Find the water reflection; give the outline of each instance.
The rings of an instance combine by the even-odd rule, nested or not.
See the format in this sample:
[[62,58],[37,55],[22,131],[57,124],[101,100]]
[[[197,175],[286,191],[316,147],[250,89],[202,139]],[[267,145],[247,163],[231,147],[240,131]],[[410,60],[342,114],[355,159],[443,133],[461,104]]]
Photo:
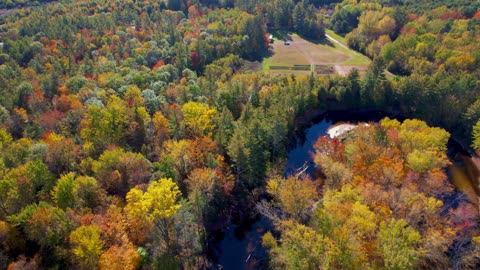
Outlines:
[[454,159],[452,160],[452,164],[448,168],[448,173],[453,184],[457,190],[464,193],[467,197],[469,201],[478,207],[479,205],[480,190],[478,181],[480,173],[477,167],[474,163],[471,157],[467,156],[463,154],[456,154]]
[[306,130],[305,139],[297,141],[297,146],[288,153],[287,164],[285,170],[285,176],[291,175],[295,173],[297,169],[302,167],[305,163],[309,166],[306,172],[310,175],[312,175],[314,171],[314,164],[312,159],[312,155],[314,150],[313,145],[319,137],[327,135],[327,130],[333,125],[333,121],[327,119],[323,119],[323,120]]
[[267,253],[261,244],[261,238],[266,231],[274,229],[271,222],[264,217],[262,217],[252,224],[243,224],[242,226],[231,224],[226,228],[222,235],[219,235],[217,241],[212,244],[212,251],[214,254],[217,269],[233,270],[268,269]]

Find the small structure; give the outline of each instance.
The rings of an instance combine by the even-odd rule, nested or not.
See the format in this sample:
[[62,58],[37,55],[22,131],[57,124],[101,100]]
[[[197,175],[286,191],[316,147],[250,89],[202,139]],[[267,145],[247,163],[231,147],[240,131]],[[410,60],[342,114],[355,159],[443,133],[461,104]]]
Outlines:
[[273,35],[269,35],[269,37],[268,38],[270,43],[274,43],[274,40]]
[[336,138],[345,134],[354,129],[359,125],[367,127],[371,125],[367,123],[351,124],[346,123],[344,124],[339,124],[328,129],[327,132],[327,133],[331,139]]
[[330,128],[330,129],[327,130],[327,133],[331,139],[338,137],[354,129],[357,125],[349,124],[341,124]]

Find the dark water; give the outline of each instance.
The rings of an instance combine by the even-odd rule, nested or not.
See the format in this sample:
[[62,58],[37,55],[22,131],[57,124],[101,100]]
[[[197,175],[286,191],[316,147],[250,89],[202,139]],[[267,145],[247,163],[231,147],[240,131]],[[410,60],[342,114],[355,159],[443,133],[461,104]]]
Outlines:
[[[273,229],[272,223],[263,217],[253,222],[242,226],[231,224],[212,246],[215,256],[216,269],[236,270],[253,269],[268,269],[267,264],[267,255],[265,250],[261,245],[261,238],[266,231]],[[314,120],[310,128],[306,129],[296,137],[296,145],[293,149],[289,151],[285,172],[285,176],[290,175],[306,164],[308,168],[306,172],[312,175],[315,168],[312,157],[313,149],[313,145],[320,136],[326,136],[329,128],[337,124],[344,123],[358,124],[360,122],[377,122],[389,115],[383,112],[373,111],[367,111],[363,112],[329,112]],[[478,178],[472,179],[472,172],[477,172],[476,176],[480,175],[478,171],[471,161],[471,157],[454,142],[448,145],[450,159],[452,160],[452,164],[447,170],[452,183],[456,186],[457,190],[464,192],[472,203],[478,204],[478,200],[474,201],[476,197],[480,195],[478,188]],[[405,120],[400,117],[394,117],[400,120]]]
[[291,175],[298,169],[306,164],[309,168],[305,171],[310,175],[313,175],[314,169],[314,165],[312,157],[314,149],[313,150],[313,145],[320,136],[327,136],[327,130],[331,127],[338,124],[345,123],[357,124],[361,122],[377,122],[389,115],[385,112],[375,111],[351,112],[344,111],[342,112],[330,112],[326,113],[319,118],[314,120],[312,126],[305,130],[303,134],[299,134],[295,148],[289,151],[285,172],[285,176]]
[[[244,224],[240,226],[231,223],[222,234],[216,237],[219,240],[211,244],[215,265],[214,269],[236,270],[255,269],[268,269],[268,256],[265,250],[261,244],[261,237],[268,231],[273,230],[273,226],[269,220],[264,217],[262,217],[250,224]],[[296,140],[296,147],[288,153],[288,159],[284,174],[288,175],[291,174],[306,163],[310,165],[306,173],[312,173],[314,169],[314,165],[311,156],[314,142],[321,136],[326,135],[326,131],[333,125],[334,121],[323,117],[317,123],[306,129],[304,134],[300,134]]]
[[458,152],[453,157],[449,157],[452,163],[447,169],[447,173],[452,183],[458,191],[462,192],[466,196],[467,200],[476,206],[479,211],[480,186],[479,183],[480,176],[480,172],[477,166],[475,165],[472,157],[464,153]]
[[261,244],[261,237],[268,231],[274,230],[271,222],[264,217],[262,217],[250,224],[242,224],[242,226],[231,224],[224,230],[223,235],[217,236],[219,241],[212,243],[211,248],[215,258],[214,257],[215,264],[214,269],[236,270],[255,269],[268,269],[268,256],[265,250]]
[[325,118],[318,123],[312,126],[306,130],[305,134],[305,138],[297,143],[296,147],[289,152],[287,158],[287,162],[285,170],[285,174],[286,176],[294,174],[296,170],[300,168],[306,164],[309,168],[305,171],[309,174],[312,175],[314,171],[314,165],[313,161],[312,156],[314,150],[313,145],[319,137],[327,135],[327,130],[333,125],[333,121]]

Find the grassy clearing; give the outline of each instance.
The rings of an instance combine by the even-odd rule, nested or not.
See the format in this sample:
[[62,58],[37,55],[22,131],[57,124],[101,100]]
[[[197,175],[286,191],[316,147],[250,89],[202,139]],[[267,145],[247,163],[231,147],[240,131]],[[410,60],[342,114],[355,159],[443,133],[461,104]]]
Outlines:
[[325,32],[331,37],[337,41],[341,43],[340,44],[333,42],[336,49],[350,56],[350,60],[346,61],[341,64],[345,65],[360,65],[358,66],[364,65],[368,66],[370,64],[371,60],[366,56],[353,50],[348,48],[346,42],[345,38],[326,28]]
[[[284,32],[277,32],[273,33],[274,37],[274,42],[271,46],[273,55],[263,60],[263,71],[275,74],[310,74],[313,70],[318,74],[332,74],[331,70],[323,72],[323,69],[315,69],[314,66],[332,66],[337,73],[342,74],[346,74],[353,68],[357,68],[363,73],[371,61],[365,56],[346,47],[345,44],[345,39],[339,36],[329,29],[325,32],[336,40],[327,40],[320,42],[313,42],[302,38],[295,34],[291,34]],[[296,65],[311,65],[310,71],[291,70]],[[284,66],[286,69],[279,69],[278,66]],[[276,66],[275,70],[270,69],[271,66]],[[285,41],[289,41],[289,45],[285,44]]]
[[328,29],[325,29],[325,33],[329,35],[340,42],[344,45],[346,46],[347,45],[346,42],[345,38],[337,34],[332,30]]
[[266,73],[268,73],[270,71],[270,67],[272,60],[272,58],[271,57],[263,59],[262,66],[262,71]]
[[309,62],[301,52],[296,44],[298,38],[292,36],[292,41],[289,41],[291,45],[285,45],[284,41],[276,39],[272,45],[273,50],[274,54],[270,59],[271,61],[271,65],[280,66],[292,66],[296,64],[299,65],[306,65],[310,64]]

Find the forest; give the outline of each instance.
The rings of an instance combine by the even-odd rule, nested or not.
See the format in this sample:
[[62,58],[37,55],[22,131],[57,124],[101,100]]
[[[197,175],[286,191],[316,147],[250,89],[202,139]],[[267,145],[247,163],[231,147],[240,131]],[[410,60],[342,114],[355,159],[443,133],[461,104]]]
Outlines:
[[[451,182],[446,168],[452,163],[447,154],[449,140],[455,140],[475,158],[480,152],[480,2],[465,0],[418,1],[404,0],[117,0],[41,1],[9,0],[0,2],[0,269],[221,269],[209,252],[213,235],[232,224],[265,216],[274,227],[263,235],[261,244],[267,252],[266,269],[480,269],[479,201],[468,200]],[[365,74],[353,69],[348,75],[273,75],[251,67],[271,55],[270,33],[287,32],[326,45],[325,29],[330,29],[344,38],[347,46],[372,59]],[[355,111],[378,110],[401,116],[402,121],[390,118],[360,126],[338,138],[319,137],[312,154],[317,172],[314,176],[303,174],[283,175],[287,156],[297,135],[324,111]]]

